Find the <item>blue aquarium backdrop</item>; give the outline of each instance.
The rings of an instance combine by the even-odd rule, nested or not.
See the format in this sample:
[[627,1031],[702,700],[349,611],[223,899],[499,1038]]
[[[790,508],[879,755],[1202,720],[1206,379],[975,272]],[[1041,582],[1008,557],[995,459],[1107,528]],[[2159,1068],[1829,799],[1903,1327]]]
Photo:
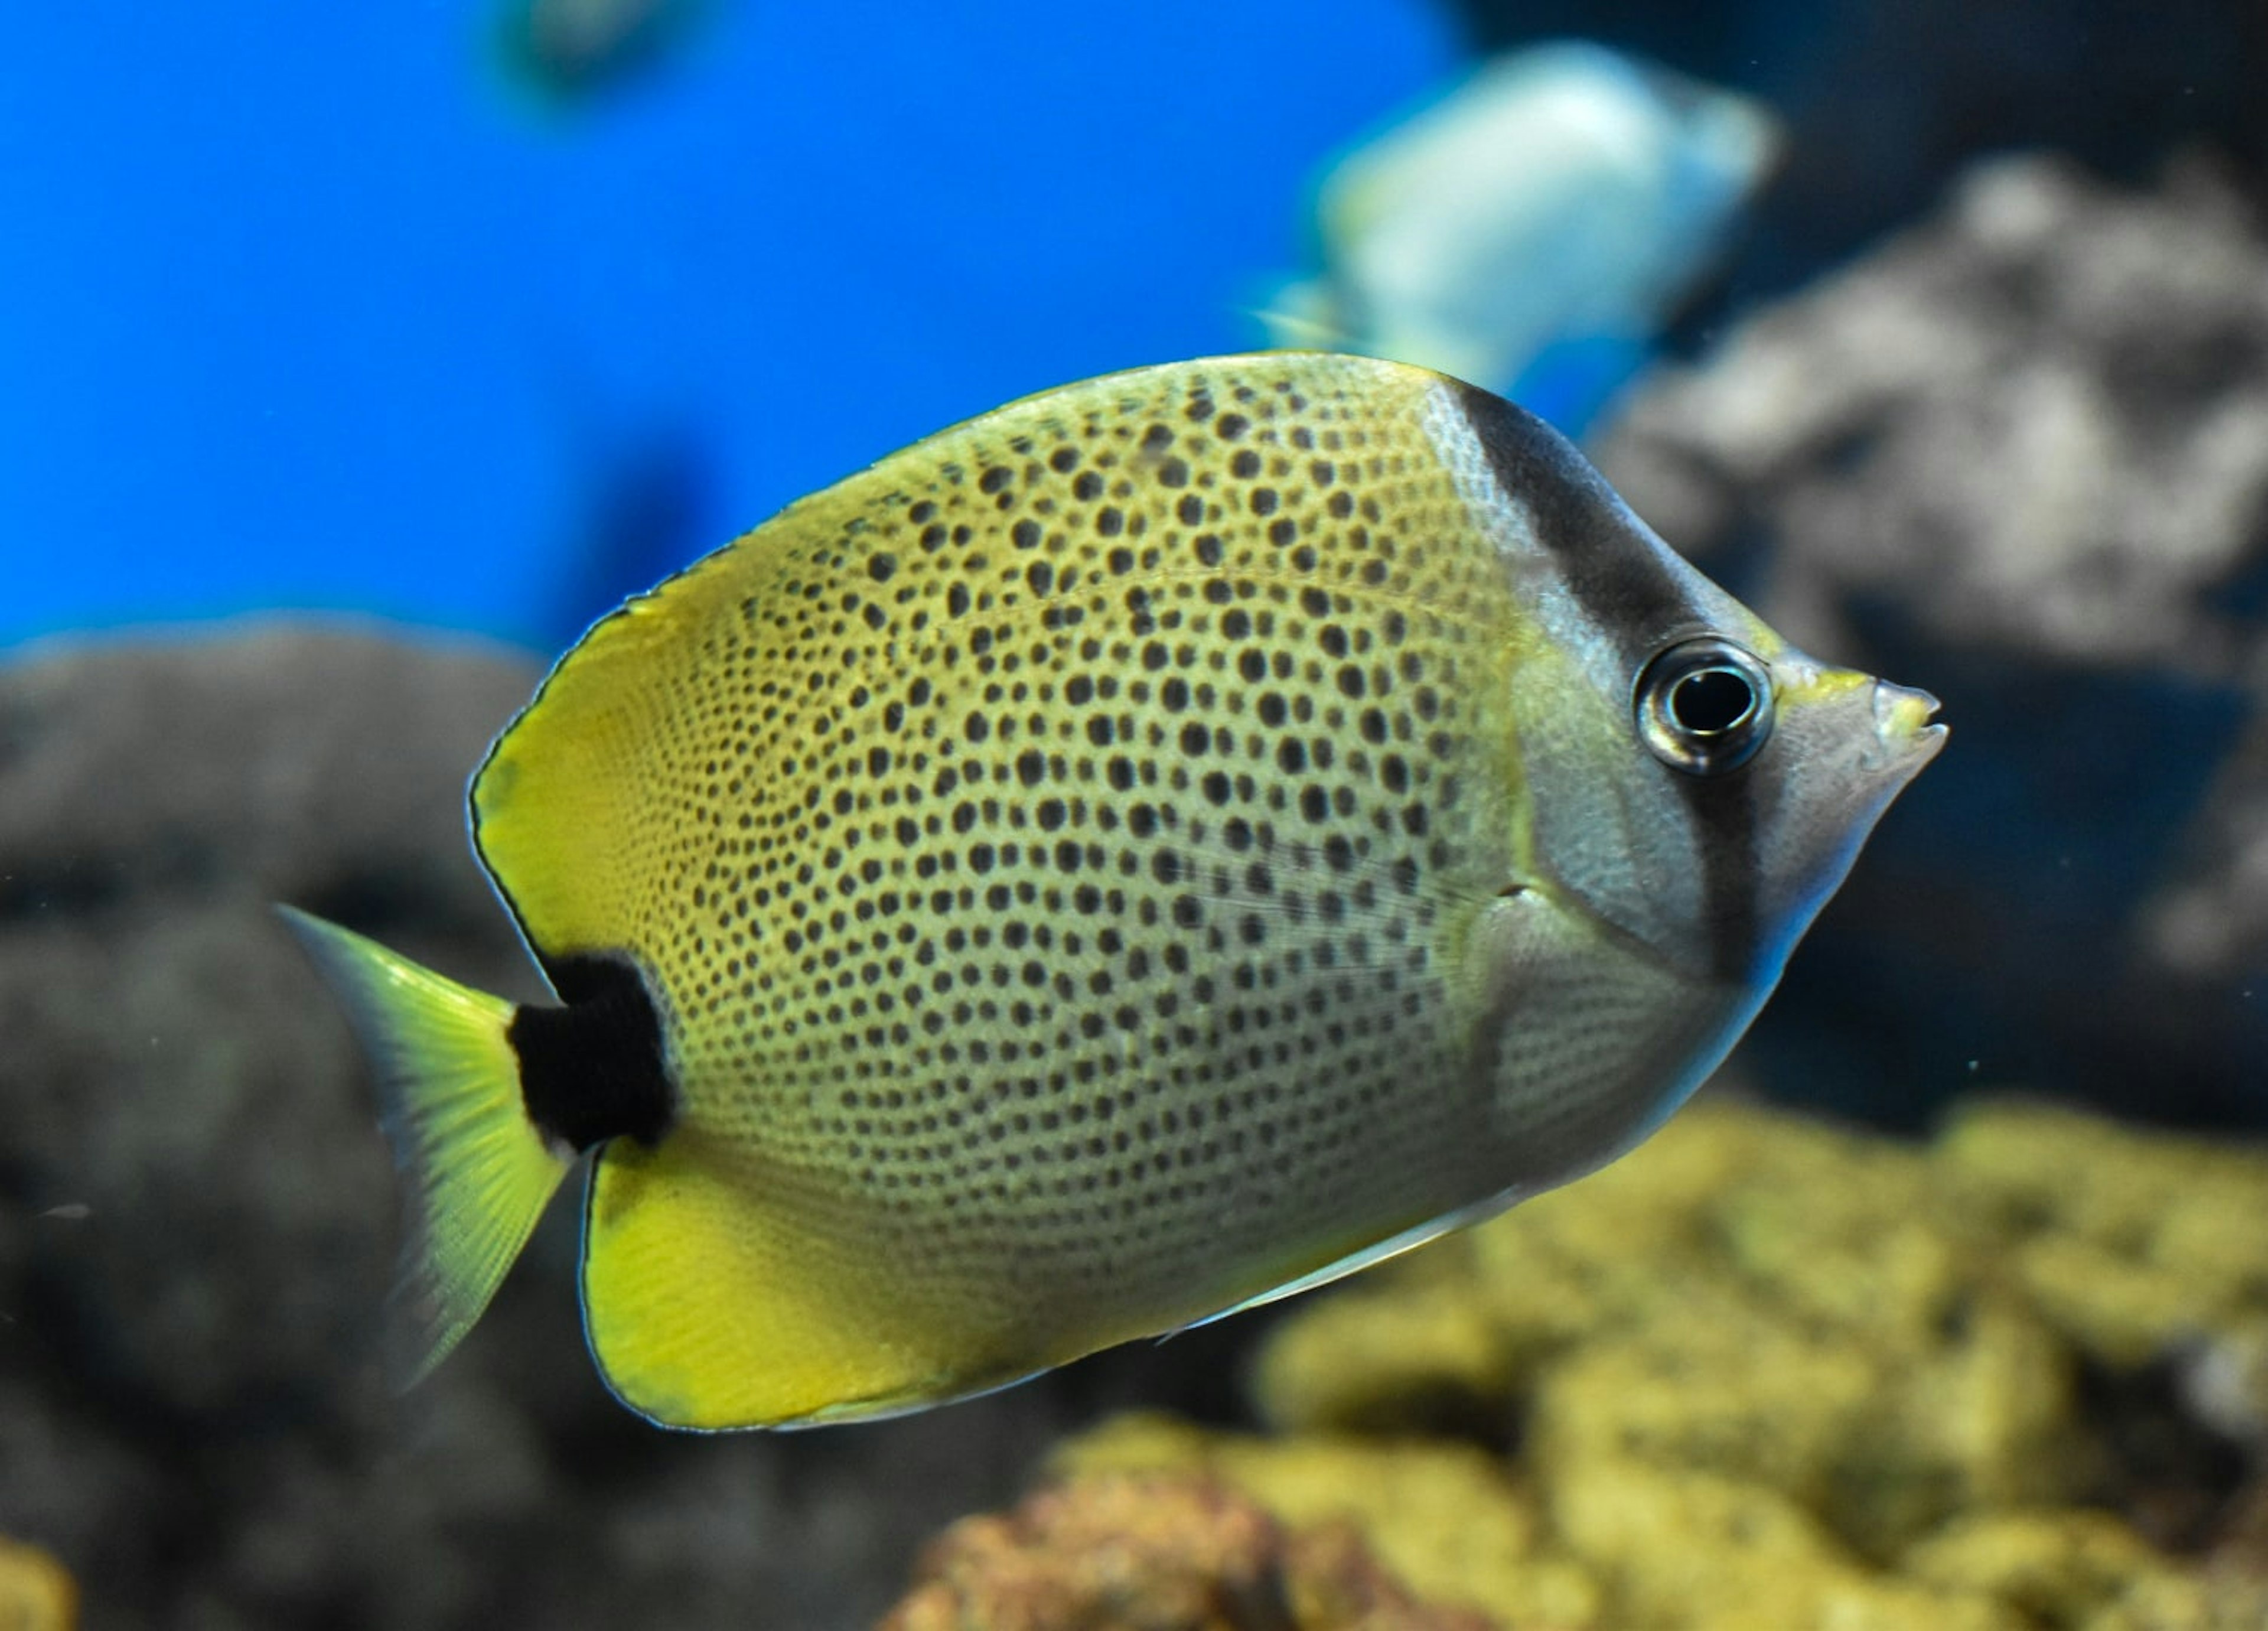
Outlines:
[[1039,4],[913,6],[867,2],[837,5],[714,4],[620,81],[563,98],[516,72],[482,7],[64,7],[28,11],[0,69],[9,161],[0,165],[0,507],[7,516],[0,641],[55,630],[289,606],[361,610],[555,647],[613,601],[886,451],[1005,399],[1117,366],[1250,345],[1258,279],[1301,255],[1301,189],[1326,154],[1439,83],[1457,63],[1453,19],[1408,0],[1345,0],[1301,9],[1163,0],[1131,16]]

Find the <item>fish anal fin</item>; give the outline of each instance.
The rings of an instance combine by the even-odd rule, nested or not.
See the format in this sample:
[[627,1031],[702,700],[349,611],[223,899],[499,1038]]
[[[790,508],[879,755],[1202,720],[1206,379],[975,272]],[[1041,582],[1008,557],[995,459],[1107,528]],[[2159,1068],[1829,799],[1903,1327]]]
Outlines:
[[654,1150],[618,1140],[595,1165],[587,1201],[583,1273],[585,1327],[593,1356],[610,1388],[627,1406],[662,1426],[700,1430],[800,1426],[896,1415],[1005,1385],[1039,1367],[1003,1362],[971,1322],[954,1317],[948,1299],[909,1283],[890,1253],[838,1242],[763,1200],[741,1167],[704,1159],[697,1140],[674,1139]]

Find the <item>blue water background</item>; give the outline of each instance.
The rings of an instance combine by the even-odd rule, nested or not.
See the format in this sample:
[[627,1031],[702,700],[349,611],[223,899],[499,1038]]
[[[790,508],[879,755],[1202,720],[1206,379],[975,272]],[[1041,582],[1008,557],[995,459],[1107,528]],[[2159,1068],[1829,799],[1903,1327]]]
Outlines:
[[1300,263],[1307,184],[1329,154],[1438,84],[1460,61],[1448,16],[1410,0],[1240,5],[1160,0],[1137,10],[1002,3],[981,8],[720,0],[674,59],[613,98],[549,114],[502,80],[484,42],[494,16],[482,6],[157,6],[99,0],[20,11],[0,72],[0,645],[47,630],[286,607],[360,609],[554,647],[623,592],[754,523],[785,502],[944,424],[1043,386],[1133,364],[1246,346],[1263,278]]

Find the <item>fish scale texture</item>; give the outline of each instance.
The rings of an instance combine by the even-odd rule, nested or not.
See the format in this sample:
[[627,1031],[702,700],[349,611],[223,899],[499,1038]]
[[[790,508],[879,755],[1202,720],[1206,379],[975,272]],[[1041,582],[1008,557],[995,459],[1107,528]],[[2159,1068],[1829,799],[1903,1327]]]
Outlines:
[[1461,943],[1512,864],[1515,789],[1506,696],[1522,644],[1506,579],[1424,429],[1432,376],[1351,358],[1256,359],[1246,367],[1156,369],[1010,406],[816,496],[599,627],[500,745],[475,787],[482,849],[546,954],[631,949],[666,1007],[688,1150],[707,1142],[769,1217],[840,1249],[839,1270],[946,1323],[1002,1320],[1035,1275],[1076,1309],[1081,1344],[1197,1317],[1471,1199],[1475,1095],[1407,1089],[1470,1078],[1476,986]]

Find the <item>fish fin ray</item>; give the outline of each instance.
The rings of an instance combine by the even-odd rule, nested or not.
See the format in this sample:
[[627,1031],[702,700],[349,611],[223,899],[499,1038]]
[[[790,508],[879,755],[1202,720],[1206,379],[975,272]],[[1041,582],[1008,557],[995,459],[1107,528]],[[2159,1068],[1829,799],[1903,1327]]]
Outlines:
[[342,1003],[368,1056],[380,1100],[380,1118],[403,1188],[406,1229],[396,1282],[389,1302],[388,1369],[398,1388],[411,1387],[440,1363],[477,1320],[520,1251],[572,1157],[547,1143],[525,1112],[516,1054],[508,1036],[513,1005],[441,978],[358,934],[287,906],[278,911]]

